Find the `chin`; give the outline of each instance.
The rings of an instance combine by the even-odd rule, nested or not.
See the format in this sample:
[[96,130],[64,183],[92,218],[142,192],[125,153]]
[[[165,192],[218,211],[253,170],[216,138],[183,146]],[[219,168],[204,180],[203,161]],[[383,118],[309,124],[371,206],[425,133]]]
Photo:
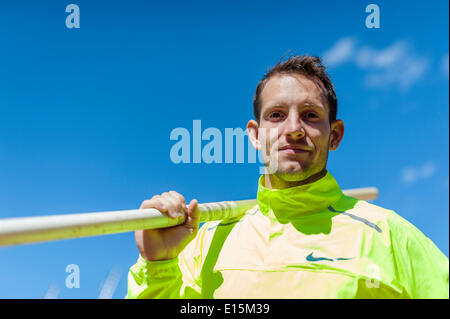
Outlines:
[[285,169],[280,169],[276,172],[274,174],[283,180],[292,182],[301,181],[306,179],[312,175],[313,175],[309,170],[301,169],[297,169],[287,168]]
[[282,180],[286,181],[287,182],[299,182],[307,179],[312,175],[303,172],[299,173],[279,173],[279,172],[274,174]]
[[281,179],[285,181],[292,182],[297,182],[305,180],[318,173],[323,170],[322,168],[312,167],[308,166],[303,168],[298,162],[296,165],[287,165],[279,167],[274,174]]

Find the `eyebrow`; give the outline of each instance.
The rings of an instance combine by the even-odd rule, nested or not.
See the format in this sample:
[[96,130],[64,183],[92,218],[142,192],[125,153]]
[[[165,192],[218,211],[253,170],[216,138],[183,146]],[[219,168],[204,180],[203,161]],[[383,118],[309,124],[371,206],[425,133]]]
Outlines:
[[[306,102],[299,107],[302,108],[314,108],[322,110],[325,108],[326,110],[326,106],[318,105],[314,103]],[[276,103],[276,104],[266,107],[266,110],[268,110],[276,108],[288,108],[287,104],[280,103]]]

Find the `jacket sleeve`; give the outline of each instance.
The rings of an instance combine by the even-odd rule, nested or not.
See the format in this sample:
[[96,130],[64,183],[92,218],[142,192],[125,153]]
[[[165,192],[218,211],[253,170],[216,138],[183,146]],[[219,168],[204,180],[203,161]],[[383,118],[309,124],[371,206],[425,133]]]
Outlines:
[[412,224],[400,217],[391,225],[393,250],[401,280],[411,298],[417,299],[440,298],[449,299],[449,260],[439,249],[434,243]]
[[165,261],[158,261],[152,262],[145,260],[140,254],[136,264],[131,267],[128,274],[128,286],[126,298],[129,299],[171,299],[180,298],[180,291],[182,283],[182,275],[178,264],[179,262],[179,258],[177,258]]
[[173,299],[188,298],[190,299],[201,298],[200,276],[202,261],[202,250],[207,248],[204,243],[204,235],[206,227],[204,226],[199,229],[196,237],[187,246],[177,258],[163,261],[148,261],[140,255],[136,264],[131,267],[128,274],[128,285],[126,299]]

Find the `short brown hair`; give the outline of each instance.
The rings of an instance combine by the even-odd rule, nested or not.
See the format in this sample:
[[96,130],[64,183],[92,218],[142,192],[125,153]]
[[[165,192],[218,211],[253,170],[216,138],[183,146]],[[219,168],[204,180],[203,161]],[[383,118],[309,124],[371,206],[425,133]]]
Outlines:
[[330,124],[337,119],[337,99],[333,85],[320,58],[316,56],[303,55],[301,56],[293,55],[282,63],[283,57],[280,60],[276,65],[269,70],[259,82],[257,86],[253,101],[253,106],[255,119],[259,124],[261,112],[261,105],[260,96],[268,80],[274,75],[295,73],[307,76],[315,77],[321,81],[325,88],[329,111],[329,120]]

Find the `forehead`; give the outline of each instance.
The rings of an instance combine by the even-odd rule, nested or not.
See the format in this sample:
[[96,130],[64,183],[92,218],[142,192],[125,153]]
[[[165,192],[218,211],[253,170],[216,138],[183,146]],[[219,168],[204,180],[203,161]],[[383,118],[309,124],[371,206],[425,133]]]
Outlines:
[[325,88],[319,79],[299,74],[279,74],[273,76],[267,81],[263,90],[261,93],[261,102],[262,108],[272,106],[275,104],[281,104],[288,106],[314,105],[324,107],[326,110],[327,101]]

